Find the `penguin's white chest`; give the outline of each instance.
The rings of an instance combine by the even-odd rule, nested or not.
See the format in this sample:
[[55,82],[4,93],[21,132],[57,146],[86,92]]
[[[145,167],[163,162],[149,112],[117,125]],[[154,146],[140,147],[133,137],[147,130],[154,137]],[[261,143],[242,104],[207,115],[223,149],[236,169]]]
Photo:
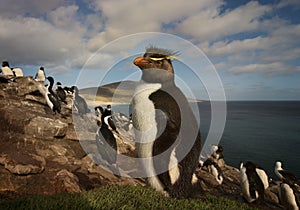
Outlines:
[[149,185],[158,191],[164,192],[164,187],[158,178],[154,167],[152,158],[153,154],[153,145],[157,135],[157,125],[155,115],[155,107],[153,103],[149,98],[150,95],[156,91],[161,88],[161,84],[154,84],[142,83],[136,88],[134,97],[132,103],[132,118],[134,127],[135,135],[135,140],[139,146],[137,147],[139,158],[141,158],[143,167],[145,172],[145,176]]
[[2,72],[3,75],[6,76],[13,76],[14,75],[12,71],[9,67],[6,66],[1,68]]
[[[240,170],[240,182],[242,193],[245,199],[250,203],[256,200],[256,198],[252,198],[250,194],[250,187],[247,175],[246,174],[246,168],[242,167]],[[256,191],[256,197],[258,197],[258,193]]]
[[47,105],[49,106],[51,110],[53,110],[53,106],[54,106],[49,97],[50,93],[48,89],[48,86],[46,89],[46,92],[44,96],[46,100]]
[[143,84],[139,85],[135,92],[135,94],[132,102],[132,106],[133,110],[132,111],[133,123],[135,130],[135,137],[137,142],[140,143],[150,143],[154,141],[156,137],[157,133],[157,124],[155,118],[155,111],[156,113],[155,107],[153,103],[149,98],[150,95],[155,92],[159,89],[161,88],[161,84],[145,83],[141,83]]
[[45,79],[46,79],[43,71],[39,70],[38,69],[36,81],[45,81]]

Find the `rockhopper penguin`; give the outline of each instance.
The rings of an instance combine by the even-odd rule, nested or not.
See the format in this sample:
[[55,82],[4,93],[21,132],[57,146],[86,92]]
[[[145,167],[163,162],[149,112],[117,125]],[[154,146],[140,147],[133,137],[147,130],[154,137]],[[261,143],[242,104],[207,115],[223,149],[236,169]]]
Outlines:
[[142,72],[142,77],[140,82],[136,89],[132,102],[133,111],[132,115],[133,125],[135,129],[135,135],[138,154],[144,170],[148,185],[155,189],[173,197],[181,198],[190,196],[192,185],[192,179],[195,178],[194,172],[197,166],[201,148],[201,142],[199,126],[185,96],[175,84],[174,77],[174,70],[171,61],[177,53],[151,46],[146,49],[145,55],[135,58],[134,64],[140,68]]

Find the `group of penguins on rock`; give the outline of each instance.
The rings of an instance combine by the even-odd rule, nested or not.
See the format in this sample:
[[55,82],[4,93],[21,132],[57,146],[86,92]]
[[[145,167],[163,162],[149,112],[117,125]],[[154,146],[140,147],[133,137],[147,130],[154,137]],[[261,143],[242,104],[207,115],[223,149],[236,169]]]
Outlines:
[[79,95],[79,91],[77,86],[68,87],[66,86],[63,88],[61,83],[57,81],[55,90],[53,90],[54,82],[54,78],[50,76],[46,77],[44,69],[44,67],[40,67],[38,71],[35,76],[35,81],[44,83],[46,79],[50,82],[46,86],[46,92],[44,95],[48,106],[50,107],[54,114],[56,113],[60,113],[61,111],[61,103],[67,104],[66,97],[67,99],[67,94],[71,94],[73,95],[72,106],[81,116],[85,114],[90,112],[90,110],[84,98]]
[[16,68],[11,68],[8,61],[3,61],[2,64],[0,71],[0,74],[1,72],[3,76],[7,79],[13,80],[15,78],[19,77],[23,77],[24,75],[22,69],[18,67]]
[[[175,81],[174,69],[172,64],[172,60],[176,60],[178,52],[173,52],[169,50],[151,46],[149,46],[144,54],[134,59],[133,63],[141,70],[142,74],[141,79],[132,100],[132,120],[135,130],[141,131],[135,137],[138,156],[141,160],[141,164],[147,176],[145,180],[147,184],[156,190],[172,197],[179,198],[188,197],[198,178],[195,174],[197,170],[201,170],[205,168],[213,175],[219,184],[223,183],[224,177],[222,172],[223,148],[217,145],[212,145],[210,154],[202,161],[200,156],[201,148],[201,137],[198,124],[188,101],[180,89],[176,86]],[[113,133],[118,131],[112,122],[112,113],[109,106],[107,108],[97,107],[95,109],[99,116],[99,128],[96,135],[96,143],[101,156],[109,164],[117,169],[117,143]],[[251,202],[263,200],[265,189],[269,187],[269,180],[267,175],[262,168],[249,161],[245,163],[241,163],[239,168],[241,189],[243,196],[247,202]],[[275,173],[281,181],[279,189],[280,203],[288,209],[299,209],[299,182],[295,176],[287,172],[281,168],[281,163],[277,162],[275,168]],[[54,113],[60,112],[60,101],[64,101],[58,97],[60,91],[53,92],[54,78],[45,76],[42,66],[35,79],[38,81],[48,79],[50,83],[47,86],[45,97],[48,105]],[[81,115],[90,112],[83,98],[79,96],[78,88],[74,87],[70,88],[74,95],[73,105]],[[157,160],[155,157],[164,153],[164,158]],[[2,74],[6,74],[8,68],[2,69]],[[168,170],[158,174],[160,168]],[[187,152],[185,149],[187,145],[191,147]],[[170,165],[173,161],[177,164]],[[156,110],[163,111],[158,113]]]
[[[274,180],[270,179],[264,169],[259,166],[251,161],[247,161],[246,163],[240,162],[239,171],[239,177],[241,190],[243,197],[248,203],[259,202],[263,202],[264,200],[265,191],[270,185],[268,184]],[[280,204],[286,209],[291,210],[299,210],[300,204],[300,182],[294,174],[283,169],[280,161],[275,162],[274,173],[280,181],[279,185],[278,183],[277,193],[279,197]],[[208,158],[204,161],[199,160],[199,166],[198,170],[206,167],[209,172],[213,175],[218,183],[222,184],[224,177],[221,169],[224,165],[223,147],[219,145],[211,145],[211,154],[206,157]]]
[[[240,164],[240,183],[243,196],[247,202],[251,203],[256,201],[261,202],[264,200],[264,196],[265,190],[269,187],[269,183],[274,181],[269,178],[266,172],[260,167],[256,164],[250,161],[249,161],[244,164],[242,161]],[[300,182],[295,175],[290,172],[283,169],[280,161],[275,162],[274,173],[280,181],[277,191],[279,198],[280,203],[285,209],[294,210],[298,210],[300,206]]]
[[[61,103],[67,104],[67,94],[73,94],[73,107],[80,115],[84,115],[90,111],[84,98],[79,95],[79,89],[75,86],[69,87],[65,86],[63,89],[61,82],[57,82],[54,91],[54,78],[51,76],[46,77],[44,67],[40,67],[33,79],[41,85],[39,89],[42,94],[45,98],[47,104],[54,114],[61,112]],[[8,82],[13,82],[16,78],[25,77],[21,68],[10,68],[8,61],[3,61],[0,71],[2,73],[2,77]],[[45,85],[46,79],[50,82]]]

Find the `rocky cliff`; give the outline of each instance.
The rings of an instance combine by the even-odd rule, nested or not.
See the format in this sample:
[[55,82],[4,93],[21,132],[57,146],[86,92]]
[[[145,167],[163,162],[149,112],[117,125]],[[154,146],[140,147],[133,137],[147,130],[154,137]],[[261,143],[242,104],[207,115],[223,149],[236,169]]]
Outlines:
[[[143,180],[117,176],[97,165],[93,160],[96,148],[95,141],[95,133],[97,126],[93,113],[82,116],[72,113],[71,96],[69,96],[68,105],[62,104],[62,114],[53,114],[39,90],[39,85],[30,77],[23,77],[11,82],[0,79],[0,198],[14,198],[27,195],[52,194],[64,191],[71,192],[76,192],[113,184],[124,185],[144,185]],[[204,191],[218,196],[222,196],[243,202],[239,185],[239,173],[236,168],[226,165],[222,168],[224,175],[224,180],[221,186],[207,170],[202,170],[197,174],[200,179],[201,189],[195,193],[195,197],[201,197]],[[130,156],[135,156],[134,144],[130,143],[130,136],[123,131],[117,132],[118,152]],[[262,204],[250,204],[263,209],[278,209],[277,186],[275,182],[266,192],[266,202]],[[79,124],[84,132],[76,132],[74,128],[74,119]],[[121,170],[130,170],[139,168],[128,163],[128,167]]]
[[[86,116],[72,115],[70,96],[68,105],[62,104],[62,113],[54,115],[47,105],[44,98],[38,89],[38,85],[31,77],[17,78],[14,82],[6,82],[6,80],[0,80],[0,197],[7,197],[12,198],[26,195],[43,194],[52,194],[63,191],[72,192],[87,190],[104,185],[113,184],[143,184],[138,180],[121,177],[117,177],[108,171],[96,165],[89,154],[83,150],[73,124],[74,117],[88,133],[85,135],[90,137],[86,142],[90,143],[92,149],[96,149],[94,142],[97,125],[92,113]],[[125,152],[131,148],[127,145],[120,145],[120,152]],[[89,128],[85,128],[86,124]]]

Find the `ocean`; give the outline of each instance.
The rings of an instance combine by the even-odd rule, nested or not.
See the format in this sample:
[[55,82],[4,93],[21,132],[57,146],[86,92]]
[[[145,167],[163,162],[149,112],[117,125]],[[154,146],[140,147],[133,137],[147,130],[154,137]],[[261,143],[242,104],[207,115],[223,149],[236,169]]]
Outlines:
[[[275,162],[279,160],[283,163],[283,168],[293,173],[300,179],[300,156],[299,152],[300,148],[300,101],[227,101],[227,115],[225,128],[219,144],[223,146],[225,160],[228,165],[238,168],[240,161],[252,161],[265,169],[269,177],[277,179],[274,173]],[[199,102],[198,104],[200,115],[200,127],[202,138],[204,143],[210,126],[211,114],[211,107],[210,102]],[[128,105],[113,105],[112,110],[122,112],[128,115],[130,112]]]
[[[219,143],[224,147],[224,156],[227,164],[238,168],[240,161],[251,161],[257,164],[266,170],[267,174],[271,177],[277,179],[274,171],[275,161],[281,160],[284,169],[293,173],[300,179],[300,156],[299,152],[300,148],[300,101],[229,101],[227,104],[227,117],[224,132]],[[202,134],[204,140],[206,137],[210,123],[210,102],[203,102],[198,104],[202,119],[200,127]]]

